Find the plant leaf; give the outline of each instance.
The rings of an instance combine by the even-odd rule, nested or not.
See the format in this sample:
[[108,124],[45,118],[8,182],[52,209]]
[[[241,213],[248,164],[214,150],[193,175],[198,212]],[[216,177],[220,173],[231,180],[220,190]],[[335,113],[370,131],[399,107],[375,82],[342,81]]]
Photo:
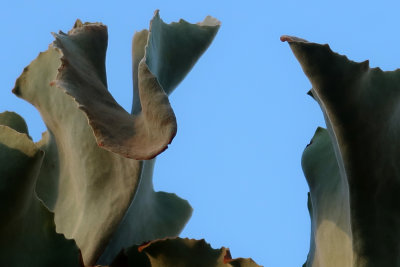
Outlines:
[[339,169],[333,147],[327,130],[318,127],[309,145],[305,148],[302,158],[302,167],[310,188],[309,203],[312,230],[310,251],[306,266],[310,267],[313,266],[337,267],[335,266],[351,267],[353,261],[352,236],[350,222],[350,215],[349,198],[347,182],[340,175]]
[[[51,45],[46,52],[40,54],[24,71],[17,81],[13,91],[18,95],[34,105],[39,111],[49,131],[38,145],[44,149],[49,158],[41,171],[37,191],[46,203],[55,213],[55,220],[58,232],[62,232],[69,238],[74,238],[81,250],[85,264],[93,265],[104,250],[127,210],[139,185],[142,162],[126,158],[98,147],[92,131],[83,112],[78,108],[76,102],[53,82],[57,75],[57,71],[61,64],[61,53]],[[51,192],[58,187],[57,193]]]
[[191,69],[199,58],[211,43],[219,29],[221,23],[216,19],[209,16],[205,18],[202,22],[195,24],[189,23],[181,19],[178,23],[167,24],[162,21],[157,10],[151,22],[150,33],[145,51],[146,57],[145,61],[151,71],[157,78],[165,92],[169,95],[183,79]]
[[179,235],[179,234],[190,218],[192,213],[192,209],[188,202],[171,193],[161,192],[155,192],[153,186],[152,179],[155,160],[143,161],[143,166],[140,185],[135,197],[119,227],[113,236],[105,251],[97,263],[105,265],[110,263],[121,250],[135,244],[140,244],[146,241],[167,237],[171,237]]
[[[0,125],[0,168],[0,202],[2,214],[0,225],[0,266],[30,266],[34,267],[51,266],[81,266],[79,250],[74,241],[65,239],[63,234],[56,234],[53,214],[48,210],[37,197],[34,189],[44,153],[35,146],[25,133],[20,133],[6,125]],[[1,113],[1,123],[4,123],[6,117],[15,122],[16,118],[20,123],[24,120],[14,113]],[[21,124],[17,123],[15,128],[20,129]]]
[[150,30],[144,30],[135,33],[132,45],[134,91],[133,98],[132,114],[138,114],[141,110],[141,105],[139,96],[138,75],[139,63],[144,57],[149,69],[155,76],[167,95],[171,94],[176,87],[184,78],[189,72],[200,57],[206,50],[213,40],[220,27],[220,21],[208,15],[203,21],[196,24],[192,24],[182,20],[168,24],[164,23],[159,15],[158,9],[150,23]]
[[231,258],[229,250],[223,247],[219,249],[214,249],[203,240],[175,238],[176,239],[170,239],[156,240],[145,244],[141,246],[134,246],[118,255],[115,261],[109,267],[131,267],[135,266],[152,267],[184,267],[188,266],[195,267],[260,267],[253,260],[240,258],[236,259]]
[[400,260],[398,253],[400,246],[400,209],[397,204],[400,200],[400,176],[399,165],[400,159],[399,124],[400,70],[385,72],[378,68],[369,68],[368,61],[357,63],[349,60],[345,57],[333,52],[328,45],[321,45],[290,37],[284,36],[282,41],[288,41],[292,50],[310,81],[312,85],[312,94],[319,104],[324,114],[333,145],[341,176],[346,180],[349,186],[349,199],[351,206],[350,216],[353,241],[353,248],[355,252],[355,266],[400,266]]
[[[136,83],[142,109],[139,114],[131,116],[122,110],[107,92],[104,65],[104,59],[106,35],[106,27],[98,23],[82,23],[78,20],[73,29],[67,34],[61,33],[57,35],[55,43],[28,66],[18,79],[13,92],[38,108],[49,130],[38,144],[49,157],[45,157],[37,186],[37,191],[48,207],[54,210],[57,230],[74,239],[82,250],[84,262],[89,265],[95,264],[110,242],[112,251],[105,253],[105,257],[117,253],[123,248],[149,239],[177,235],[191,215],[191,209],[188,203],[172,194],[161,192],[154,193],[151,179],[154,161],[139,161],[123,157],[98,147],[93,131],[97,131],[94,124],[106,127],[109,119],[130,118],[135,127],[142,124],[147,128],[137,130],[145,134],[157,135],[151,128],[161,129],[162,136],[170,136],[171,124],[165,128],[151,122],[152,118],[165,124],[173,114],[163,88],[158,84],[158,80],[148,69],[144,59],[138,64]],[[154,141],[143,136],[140,140],[141,145],[148,145]],[[147,212],[136,206],[137,202],[147,206]],[[114,135],[117,141],[128,137]],[[106,107],[99,113],[99,107]],[[111,112],[115,107],[117,115]],[[146,225],[146,232],[140,227]],[[126,156],[125,152],[116,151]],[[99,101],[96,105],[91,102]],[[149,149],[155,151],[154,146]],[[159,212],[154,214],[149,211]],[[128,229],[130,234],[125,234]],[[134,197],[137,191],[138,197]]]
[[[132,113],[137,115],[141,110],[141,102],[138,97],[139,93],[138,85],[140,80],[138,68],[145,62],[151,62],[152,67],[157,66],[155,73],[158,81],[162,81],[163,89],[169,94],[191,69],[193,65],[211,42],[219,28],[219,21],[208,16],[202,23],[190,24],[182,20],[178,23],[165,24],[159,17],[157,10],[151,24],[150,31],[145,30],[135,33],[132,44],[132,53],[134,92]],[[174,194],[162,192],[154,192],[152,178],[155,161],[151,160],[143,162],[140,187],[137,194],[122,222],[102,256],[97,264],[109,264],[121,250],[134,244],[140,244],[144,242],[160,238],[177,236],[190,217],[192,210],[187,201],[179,198]]]
[[139,80],[138,85],[142,106],[142,112],[134,116],[125,111],[114,99],[108,91],[105,73],[105,55],[107,44],[107,30],[104,25],[97,23],[76,23],[73,29],[67,33],[55,34],[56,39],[54,43],[55,47],[59,48],[62,54],[62,64],[55,83],[58,87],[62,88],[73,97],[88,118],[89,123],[92,128],[98,144],[104,148],[127,157],[139,160],[151,159],[166,149],[174,137],[177,129],[175,116],[171,107],[167,96],[157,81],[156,77],[151,73],[145,63],[139,64]]
[[31,139],[28,130],[27,125],[25,121],[21,116],[14,112],[5,111],[5,112],[0,113],[0,125],[4,125],[9,127],[20,133],[25,133],[29,139]]

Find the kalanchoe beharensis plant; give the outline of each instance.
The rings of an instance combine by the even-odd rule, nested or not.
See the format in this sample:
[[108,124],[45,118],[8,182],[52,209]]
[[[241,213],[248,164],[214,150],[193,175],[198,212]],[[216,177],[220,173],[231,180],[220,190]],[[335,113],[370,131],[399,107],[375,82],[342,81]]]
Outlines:
[[328,46],[309,42],[295,37],[283,36],[281,41],[287,41],[312,85],[310,94],[319,104],[324,115],[327,129],[318,128],[310,143],[304,151],[302,158],[302,167],[310,188],[309,199],[309,208],[312,224],[310,251],[305,266],[312,267],[322,266],[327,267],[373,267],[400,266],[400,107],[400,70],[385,72],[378,68],[370,68],[368,61],[359,63],[351,61],[346,57],[333,52]]
[[191,215],[192,210],[188,202],[170,193],[153,191],[152,177],[155,157],[165,149],[175,136],[177,128],[175,116],[167,97],[182,80],[209,45],[219,29],[220,22],[210,16],[196,25],[182,20],[177,23],[165,24],[156,12],[150,24],[150,29],[137,32],[133,39],[133,104],[131,113],[126,112],[113,98],[107,89],[105,58],[107,43],[107,27],[99,23],[83,23],[78,20],[68,33],[54,34],[56,40],[26,68],[16,82],[13,93],[29,102],[38,109],[47,127],[42,139],[36,143],[31,140],[24,120],[14,112],[0,113],[0,189],[2,217],[0,224],[0,266],[91,266],[96,264],[117,266],[259,266],[249,259],[231,259],[228,249],[213,249],[203,241],[166,237],[177,237]]

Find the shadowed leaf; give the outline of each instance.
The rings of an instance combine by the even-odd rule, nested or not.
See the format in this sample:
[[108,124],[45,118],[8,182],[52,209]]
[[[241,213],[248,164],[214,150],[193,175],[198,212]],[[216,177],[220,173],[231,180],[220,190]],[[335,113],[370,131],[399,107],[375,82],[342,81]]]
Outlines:
[[369,68],[368,61],[359,63],[351,61],[346,57],[333,52],[328,45],[322,45],[289,36],[283,36],[282,41],[288,41],[292,50],[310,81],[312,85],[312,93],[323,111],[334,149],[341,177],[348,182],[350,207],[350,217],[353,241],[354,257],[354,266],[400,266],[400,260],[398,256],[400,248],[400,209],[398,204],[400,200],[400,144],[399,140],[400,132],[400,127],[398,122],[400,118],[400,70],[385,72],[378,68]]
[[241,258],[237,259],[231,259],[229,250],[223,247],[219,249],[214,249],[203,240],[175,238],[176,239],[166,239],[153,241],[141,246],[134,246],[118,255],[117,259],[109,267],[132,267],[136,266],[149,267],[184,267],[188,266],[195,267],[260,267],[255,262],[250,259],[245,259]]
[[153,186],[152,179],[155,160],[143,162],[143,167],[141,175],[141,180],[139,188],[132,203],[119,227],[110,242],[107,248],[98,262],[98,264],[107,264],[113,260],[116,255],[120,252],[122,248],[126,248],[134,244],[140,244],[144,242],[160,238],[177,236],[181,231],[192,214],[192,209],[187,201],[180,198],[174,194],[162,192],[155,192]]
[[14,90],[16,94],[33,104],[39,111],[49,131],[38,144],[50,158],[45,157],[44,164],[40,174],[37,191],[46,203],[55,213],[55,220],[58,232],[62,232],[69,238],[74,238],[82,251],[85,264],[93,265],[105,248],[115,230],[118,226],[130,204],[138,186],[141,170],[141,162],[126,158],[98,147],[92,131],[83,112],[77,106],[76,102],[61,89],[55,86],[53,82],[57,75],[57,71],[61,64],[61,54],[59,50],[51,46],[46,52],[42,53],[26,69],[17,81]]
[[20,133],[25,133],[29,139],[31,139],[29,136],[28,129],[25,121],[21,116],[14,112],[5,111],[5,112],[0,113],[0,125],[4,125],[9,127]]
[[[140,80],[140,65],[150,60],[153,66],[157,65],[158,69],[154,72],[158,80],[164,80],[163,89],[169,94],[190,70],[196,61],[212,41],[219,27],[219,22],[208,16],[202,23],[190,24],[182,20],[177,23],[165,24],[156,13],[152,21],[150,31],[144,30],[136,33],[133,38],[132,47],[132,55],[134,90],[134,99],[132,109],[133,114],[140,112],[143,101],[138,99]],[[153,171],[155,160],[144,161],[139,190],[120,226],[98,263],[106,264],[112,261],[121,250],[134,244],[140,244],[146,241],[167,237],[177,236],[190,217],[192,212],[190,205],[186,201],[179,198],[174,194],[162,192],[154,192],[152,181]]]
[[219,29],[221,23],[216,19],[209,16],[205,18],[203,22],[192,24],[182,20],[176,23],[166,24],[161,19],[157,10],[151,22],[149,39],[146,48],[146,63],[151,71],[157,78],[165,92],[169,95],[183,79],[191,69],[199,58],[211,43]]
[[311,244],[308,261],[306,266],[334,267],[338,266],[347,267],[351,267],[353,262],[352,245],[352,238],[350,222],[350,213],[348,189],[347,182],[340,177],[339,169],[333,147],[328,132],[322,128],[318,128],[309,145],[305,148],[302,158],[302,167],[310,189],[309,204],[312,229]]
[[[34,105],[40,112],[48,129],[38,146],[46,152],[37,185],[37,191],[48,207],[54,211],[57,231],[64,233],[67,237],[74,238],[81,249],[85,264],[93,265],[103,253],[105,261],[113,258],[122,248],[151,239],[178,235],[192,213],[188,203],[174,195],[162,192],[154,192],[152,184],[152,173],[154,161],[138,161],[125,157],[132,152],[119,150],[118,146],[126,147],[140,153],[141,146],[153,155],[137,158],[150,158],[155,156],[154,152],[160,148],[154,138],[161,137],[169,142],[176,129],[175,118],[163,88],[159,85],[158,80],[149,70],[144,59],[137,61],[136,82],[141,108],[140,114],[130,115],[119,106],[107,91],[104,62],[107,35],[105,26],[98,23],[82,23],[78,20],[74,27],[68,34],[60,33],[56,35],[56,41],[52,45],[27,67],[17,81],[13,92]],[[98,146],[99,136],[108,131],[110,144],[123,156],[105,150]],[[138,148],[129,141],[131,137],[138,140]],[[134,137],[128,135],[133,132],[128,127],[135,127]],[[127,139],[129,144],[119,143]],[[111,122],[118,125],[112,126]],[[105,145],[101,140],[100,145]]]
[[44,153],[36,147],[26,134],[20,133],[4,125],[0,125],[0,167],[0,201],[2,216],[0,223],[0,266],[29,266],[33,267],[54,266],[81,266],[79,251],[74,241],[65,239],[63,234],[56,234],[53,214],[47,209],[37,197],[35,191],[35,185]]
[[64,90],[74,98],[80,109],[84,111],[92,128],[98,144],[106,149],[126,157],[140,160],[153,158],[164,150],[174,137],[177,129],[175,116],[164,91],[158,83],[156,78],[149,70],[144,61],[139,66],[139,76],[138,88],[142,106],[142,113],[135,115],[131,115],[122,108],[114,99],[107,89],[105,69],[105,55],[107,44],[107,30],[104,25],[97,23],[77,23],[73,29],[67,33],[55,34],[56,39],[54,43],[55,47],[59,48],[62,55],[62,64],[57,75],[56,85]]

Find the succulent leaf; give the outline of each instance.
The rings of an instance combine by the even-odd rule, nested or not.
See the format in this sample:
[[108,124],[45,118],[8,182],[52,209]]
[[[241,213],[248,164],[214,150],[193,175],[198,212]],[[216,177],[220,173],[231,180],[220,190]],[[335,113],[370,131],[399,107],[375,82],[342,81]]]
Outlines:
[[350,215],[349,198],[347,182],[340,177],[339,169],[329,133],[324,128],[318,128],[309,145],[305,148],[302,158],[302,167],[310,189],[309,199],[312,237],[309,255],[306,267],[313,267],[321,266],[331,267],[340,266],[347,267],[351,267],[353,258],[352,251],[352,238],[350,222]]
[[140,113],[141,107],[139,96],[138,75],[139,63],[144,58],[149,69],[155,76],[167,95],[171,94],[176,87],[184,78],[188,73],[213,40],[220,27],[220,21],[208,15],[203,21],[196,24],[192,24],[182,20],[168,24],[164,23],[160,17],[157,10],[150,24],[150,31],[144,30],[135,33],[132,46],[133,64],[133,72],[134,88],[132,114]]
[[352,233],[352,244],[354,252],[354,266],[400,266],[400,260],[398,253],[400,246],[400,210],[397,204],[400,200],[400,176],[399,165],[400,159],[399,124],[400,70],[390,71],[383,71],[378,68],[369,68],[368,61],[359,63],[351,61],[346,57],[333,52],[328,45],[322,45],[283,35],[281,39],[289,42],[291,48],[312,85],[312,94],[319,104],[324,114],[339,168],[340,175],[348,184],[350,208],[350,217]]
[[[202,23],[190,24],[182,20],[177,23],[166,24],[161,20],[157,10],[149,31],[145,30],[135,33],[132,44],[133,79],[134,83],[134,97],[132,109],[133,114],[140,112],[143,101],[141,91],[137,88],[140,83],[140,65],[151,61],[154,67],[157,63],[158,68],[155,72],[158,80],[163,79],[163,88],[168,95],[185,76],[190,70],[196,61],[212,41],[219,28],[219,21],[208,16]],[[139,189],[128,211],[106,250],[97,263],[106,264],[112,261],[122,248],[160,238],[177,236],[191,215],[192,210],[188,202],[179,198],[174,194],[162,192],[154,192],[152,178],[155,160],[144,161]],[[170,84],[174,84],[173,89]]]
[[[0,266],[30,266],[34,267],[53,266],[81,266],[79,250],[73,240],[68,240],[61,234],[56,233],[53,215],[36,196],[35,189],[36,180],[38,175],[44,154],[28,137],[26,133],[20,133],[6,125],[0,125],[0,168],[0,189],[2,218],[0,224]],[[0,123],[4,123],[3,117],[8,117],[11,121],[17,119],[22,122],[15,113],[2,113]],[[15,127],[19,129],[20,123]]]
[[216,267],[260,267],[253,260],[241,258],[235,259],[231,258],[229,250],[223,247],[219,249],[214,249],[203,240],[175,238],[176,239],[168,239],[156,240],[140,246],[134,246],[121,253],[109,267],[132,267],[136,266],[151,267],[184,267],[188,266],[197,267],[207,267],[211,266]]
[[[176,120],[163,87],[158,82],[159,78],[152,73],[147,66],[144,46],[150,37],[146,36],[147,31],[143,31],[143,40],[137,49],[133,48],[134,80],[134,89],[139,97],[140,111],[136,114],[130,115],[118,105],[107,90],[104,62],[107,43],[106,27],[99,23],[83,23],[78,20],[73,29],[67,33],[55,34],[56,40],[46,52],[41,53],[24,71],[18,79],[13,92],[18,96],[33,104],[40,112],[48,130],[37,145],[46,153],[38,179],[37,192],[49,209],[54,210],[57,231],[65,234],[69,238],[74,238],[81,249],[85,264],[94,265],[103,253],[100,262],[109,261],[123,248],[152,239],[178,235],[193,211],[189,204],[175,195],[162,192],[153,192],[152,177],[154,161],[139,161],[130,158],[144,159],[152,158],[162,151],[175,135],[176,129]],[[214,37],[215,33],[205,36],[210,38],[202,45],[193,50],[192,62],[173,74],[181,77],[174,80],[174,87],[184,77]],[[165,67],[158,70],[158,75],[164,75],[165,69],[171,70],[174,65],[167,61],[162,64],[171,64],[170,68]],[[162,53],[169,53],[164,50],[160,52],[154,52],[153,65],[158,56],[163,61]],[[177,31],[169,31],[168,34],[177,33],[191,35],[177,27]],[[207,27],[216,32],[219,26],[205,26],[199,25],[195,27]],[[166,33],[154,31],[153,35]],[[142,53],[143,58],[139,60],[138,53]]]
[[182,20],[176,23],[166,24],[161,19],[157,10],[151,22],[147,45],[145,49],[145,60],[150,70],[157,78],[160,84],[167,94],[169,95],[183,79],[191,69],[199,58],[211,43],[219,29],[220,23],[217,19],[208,16],[201,22],[196,24],[192,24]]
[[21,116],[14,112],[5,111],[5,112],[0,113],[0,125],[4,125],[9,127],[20,133],[25,133],[28,137],[30,139],[27,125],[25,121]]
[[120,225],[116,231],[103,254],[97,263],[105,265],[110,263],[122,249],[135,244],[140,244],[148,241],[166,237],[171,237],[179,235],[179,234],[190,218],[192,213],[192,209],[188,202],[171,193],[161,192],[155,192],[153,186],[152,179],[155,159],[148,161],[144,161],[141,176],[141,181],[137,193]]
[[59,48],[62,55],[62,63],[55,84],[73,97],[88,118],[89,123],[92,128],[98,144],[106,149],[130,158],[141,160],[153,158],[167,148],[174,137],[177,129],[175,116],[164,91],[158,83],[156,78],[148,69],[145,63],[139,64],[139,89],[143,112],[133,116],[124,110],[114,99],[107,89],[105,70],[105,54],[107,46],[107,30],[104,25],[97,23],[77,23],[68,34],[55,34],[56,39],[54,43],[55,47]]
[[129,159],[103,149],[98,146],[92,131],[84,114],[78,107],[73,98],[55,85],[58,69],[62,64],[60,50],[50,46],[46,52],[42,53],[29,65],[18,79],[13,91],[18,95],[34,105],[39,111],[49,131],[39,144],[51,158],[41,171],[37,191],[49,207],[54,211],[57,231],[63,233],[69,238],[74,238],[81,250],[85,264],[93,265],[103,252],[115,230],[118,226],[130,204],[139,184],[142,165],[140,161]]

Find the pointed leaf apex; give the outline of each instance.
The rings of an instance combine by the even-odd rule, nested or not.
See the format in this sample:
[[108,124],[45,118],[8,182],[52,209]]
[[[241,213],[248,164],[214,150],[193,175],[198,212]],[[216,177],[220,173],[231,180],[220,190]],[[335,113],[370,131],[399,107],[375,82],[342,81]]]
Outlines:
[[312,89],[313,91],[312,87],[307,93],[307,95],[311,96],[314,100],[315,99],[313,93]]
[[83,26],[83,24],[81,20],[79,19],[78,18],[74,24],[73,28],[79,28]]

